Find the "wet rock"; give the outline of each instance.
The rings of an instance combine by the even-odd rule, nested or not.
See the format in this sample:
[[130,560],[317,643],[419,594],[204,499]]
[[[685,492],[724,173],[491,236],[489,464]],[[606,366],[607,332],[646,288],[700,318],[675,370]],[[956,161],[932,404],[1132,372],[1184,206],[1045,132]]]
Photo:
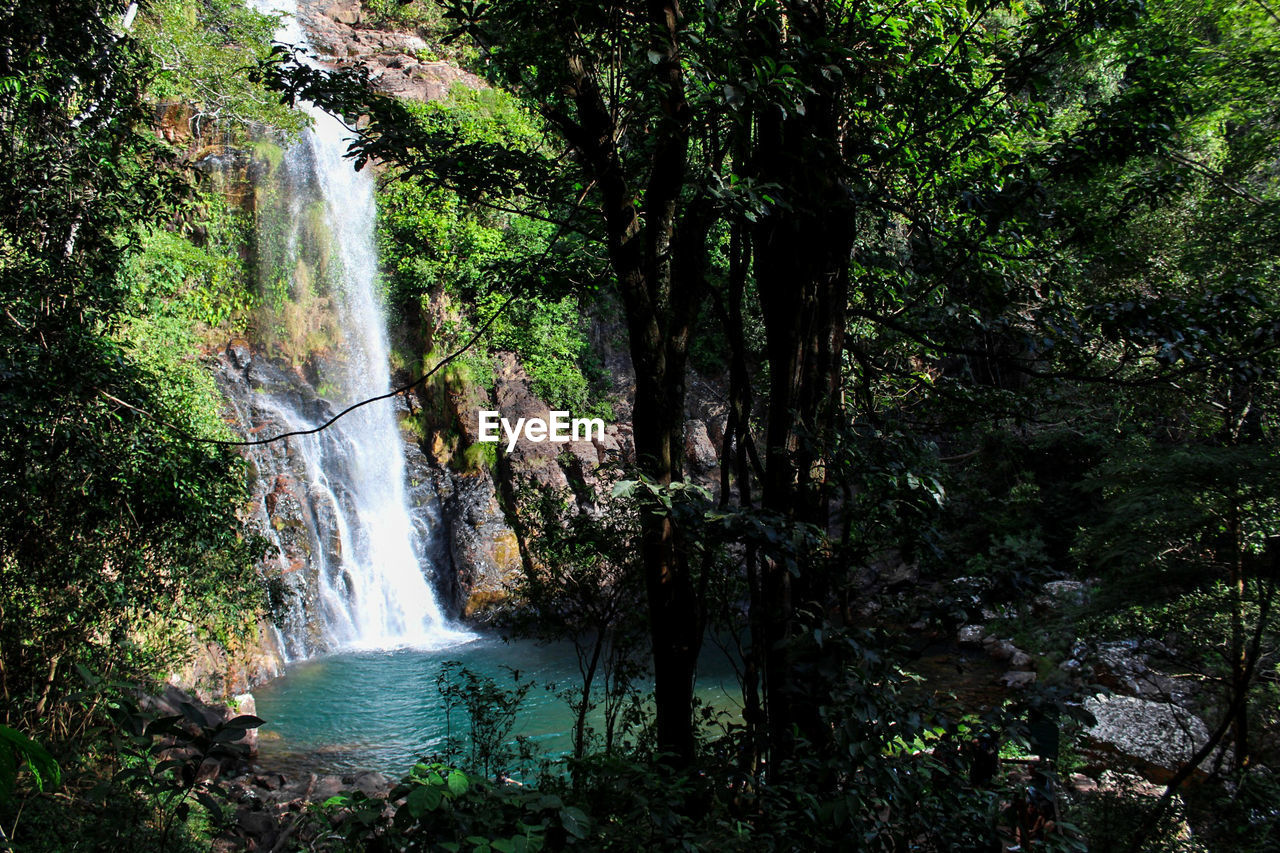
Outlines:
[[234,339],[226,346],[226,354],[234,366],[240,369],[244,369],[248,367],[252,360],[252,353],[248,342],[243,339]]
[[[1153,701],[1136,697],[1096,695],[1085,700],[1084,707],[1097,721],[1085,733],[1092,748],[1098,751],[1121,756],[1148,780],[1160,784],[1167,782],[1208,740],[1209,734],[1205,723],[1192,712],[1171,703]],[[1200,765],[1197,772],[1208,772],[1214,762],[1212,756]]]
[[984,632],[984,627],[980,625],[967,625],[960,628],[957,634],[957,644],[969,646],[981,646]]

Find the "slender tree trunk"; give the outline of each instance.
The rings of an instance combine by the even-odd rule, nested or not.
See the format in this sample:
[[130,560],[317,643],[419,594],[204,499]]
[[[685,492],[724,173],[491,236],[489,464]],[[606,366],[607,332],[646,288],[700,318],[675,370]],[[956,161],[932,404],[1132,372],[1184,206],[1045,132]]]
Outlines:
[[1230,513],[1229,526],[1232,550],[1230,558],[1231,630],[1231,667],[1229,703],[1235,710],[1232,722],[1235,767],[1242,770],[1249,765],[1248,702],[1246,696],[1249,689],[1248,663],[1245,642],[1245,615],[1244,544],[1238,505],[1233,503]]
[[[653,0],[646,9],[653,28],[654,73],[664,120],[651,130],[655,143],[644,188],[630,186],[616,146],[618,129],[594,70],[582,57],[569,57],[577,117],[551,116],[581,154],[601,193],[608,251],[623,303],[636,382],[632,433],[639,469],[661,487],[682,478],[684,375],[689,335],[706,285],[679,268],[678,255],[699,256],[695,241],[705,243],[705,233],[689,228],[682,248],[677,231],[677,207],[686,179],[690,109],[685,97],[677,37],[680,12],[675,0]],[[701,635],[700,613],[678,531],[669,517],[649,513],[642,522],[642,559],[649,610],[655,685],[658,749],[684,764],[692,760],[694,743],[692,724],[693,681]],[[643,216],[637,206],[637,197],[643,198]]]
[[[754,169],[766,183],[778,185],[785,204],[761,219],[753,234],[755,271],[765,325],[770,381],[762,504],[786,521],[811,524],[825,530],[827,522],[826,446],[838,407],[851,256],[854,239],[853,209],[844,187],[835,178],[841,161],[838,98],[833,89],[818,86],[803,115],[784,115],[774,107],[758,119]],[[820,685],[803,683],[789,642],[800,632],[796,614],[801,605],[820,613],[830,601],[818,555],[801,553],[796,574],[780,560],[768,560],[763,566],[762,586],[766,612],[762,622],[766,652],[766,704],[774,763],[791,755],[796,731],[813,741],[823,739],[815,698]]]

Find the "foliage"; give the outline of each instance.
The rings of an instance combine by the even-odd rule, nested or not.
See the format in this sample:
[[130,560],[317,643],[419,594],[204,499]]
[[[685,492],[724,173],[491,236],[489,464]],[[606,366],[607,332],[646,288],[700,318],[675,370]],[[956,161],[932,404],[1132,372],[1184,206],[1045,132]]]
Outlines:
[[263,125],[296,133],[306,124],[305,114],[282,106],[276,96],[250,79],[249,69],[269,53],[277,25],[275,16],[265,15],[247,7],[243,0],[205,0],[194,4],[180,0],[153,0],[142,5],[134,27],[136,38],[152,58],[154,73],[147,88],[147,96],[162,102],[178,102],[194,108],[188,131],[201,136],[215,124],[220,131],[244,130],[246,125]]
[[442,22],[440,6],[433,0],[366,0],[362,4],[363,22],[375,27],[393,26],[398,27],[412,27],[433,32],[441,28]]
[[208,849],[210,832],[222,827],[229,799],[216,770],[244,761],[249,751],[242,741],[246,731],[262,724],[258,718],[245,715],[222,721],[211,720],[207,711],[182,702],[179,715],[163,716],[139,706],[136,686],[106,681],[84,671],[84,689],[74,700],[78,717],[76,737],[58,744],[66,755],[61,778],[51,777],[63,790],[53,790],[48,777],[20,787],[15,797],[0,801],[0,827],[21,850],[110,849],[148,849],[186,851]]
[[[510,739],[520,705],[533,685],[528,679],[521,680],[519,671],[510,670],[511,688],[503,687],[494,679],[471,670],[458,661],[445,661],[436,680],[437,690],[444,703],[447,733],[451,752],[460,753],[465,742],[465,764],[486,776],[502,776],[518,757],[526,760],[530,757],[527,746],[521,738]],[[468,736],[462,739],[453,734],[453,715],[460,712],[465,715]]]
[[[130,287],[129,299],[137,316],[135,323],[199,325],[221,331],[241,332],[246,313],[253,307],[254,297],[239,249],[248,243],[246,215],[230,209],[226,200],[205,186],[196,190],[201,205],[192,207],[191,216],[200,218],[177,231],[166,228],[152,228],[140,235],[139,249],[130,259],[122,274]],[[196,340],[184,341],[184,353],[196,349]]]
[[[644,608],[637,554],[639,522],[634,505],[592,493],[583,494],[581,504],[568,494],[547,490],[523,496],[518,511],[522,528],[530,533],[531,558],[511,588],[518,605],[508,614],[504,625],[519,636],[532,637],[544,643],[569,642],[573,646],[581,682],[561,692],[573,714],[573,760],[582,761],[590,750],[609,755],[622,745],[624,717],[640,703],[637,682],[645,671]],[[592,718],[602,720],[603,732],[593,729]]]
[[[365,850],[376,844],[394,850],[463,851],[470,853],[528,853],[541,850],[558,850],[583,845],[590,823],[586,813],[557,796],[524,789],[509,783],[491,783],[445,764],[419,762],[384,799],[356,792],[335,797],[324,804],[325,810],[339,820],[348,850]],[[393,810],[392,818],[386,816],[387,806]]]
[[157,347],[167,334],[130,263],[144,234],[153,240],[188,188],[166,148],[147,131],[141,90],[151,67],[139,44],[116,32],[113,7],[87,0],[72,6],[23,3],[1,9],[7,62],[0,107],[5,126],[0,224],[0,290],[5,308],[0,343],[0,367],[5,379],[0,395],[0,569],[3,615],[0,642],[5,721],[36,734],[66,733],[74,728],[67,702],[78,664],[115,676],[147,677],[179,660],[194,631],[211,637],[246,624],[259,591],[252,567],[260,543],[242,537],[236,512],[245,497],[242,461],[230,451],[191,440],[193,434],[226,434],[208,378],[193,370],[181,340]]
[[[553,407],[586,417],[598,413],[600,405],[586,367],[588,340],[583,296],[571,292],[584,274],[574,266],[581,262],[556,255],[557,264],[545,263],[553,230],[545,223],[514,216],[405,172],[393,172],[379,186],[379,242],[393,322],[422,327],[421,336],[439,350],[454,350],[470,338],[479,325],[498,315],[479,343],[461,359],[470,381],[489,388],[495,371],[494,354],[499,351],[514,352],[529,375],[534,393]],[[502,92],[455,86],[446,99],[410,107],[410,113],[420,126],[451,133],[460,144],[473,147],[502,145],[535,150],[542,144],[539,124],[514,99]],[[512,289],[520,295],[501,312]]]
[[15,796],[18,774],[22,771],[29,773],[37,791],[57,788],[61,783],[61,771],[53,757],[39,744],[20,732],[5,726],[0,726],[0,802],[7,802]]

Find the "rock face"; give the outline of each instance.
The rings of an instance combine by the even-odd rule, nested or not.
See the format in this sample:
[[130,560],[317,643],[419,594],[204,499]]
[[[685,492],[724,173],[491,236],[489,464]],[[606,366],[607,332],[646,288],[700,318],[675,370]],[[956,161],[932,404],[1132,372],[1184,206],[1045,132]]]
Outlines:
[[464,617],[478,616],[505,597],[510,579],[520,569],[521,557],[518,539],[505,520],[492,478],[486,474],[454,475],[449,482],[451,490],[444,495],[451,563],[454,570],[446,594],[453,611]]
[[432,100],[444,97],[452,86],[459,83],[470,88],[481,88],[485,84],[476,76],[430,56],[427,42],[415,33],[370,28],[359,0],[302,0],[299,4],[301,21],[315,50],[319,52],[324,64],[335,67],[359,63],[367,67],[375,86],[384,93],[409,100]]
[[[276,605],[274,623],[261,625],[259,641],[250,648],[230,652],[214,646],[201,655],[207,662],[178,678],[179,683],[209,685],[222,673],[232,674],[213,693],[233,695],[279,673],[283,659],[309,656],[326,650],[322,628],[323,608],[316,594],[318,572],[341,561],[343,542],[330,494],[312,493],[305,460],[290,439],[245,450],[254,474],[253,496],[247,509],[248,529],[267,537],[276,549],[261,566]],[[507,581],[521,564],[517,538],[506,520],[493,477],[488,470],[456,471],[425,453],[408,434],[398,451],[404,453],[408,502],[425,564],[433,567],[438,600],[451,617],[469,617],[502,598]],[[280,400],[318,420],[331,414],[330,405],[318,395],[306,376],[317,371],[292,367],[253,351],[245,341],[233,340],[217,360],[215,376],[243,435],[271,435],[288,428],[281,415]],[[541,461],[559,472],[554,459]],[[536,401],[525,400],[525,407],[536,407]],[[595,446],[583,441],[594,456]]]
[[[1121,756],[1152,782],[1164,784],[1208,741],[1209,734],[1205,723],[1194,714],[1171,703],[1157,702],[1130,696],[1108,696],[1098,695],[1085,700],[1084,706],[1097,720],[1085,733],[1095,750]],[[1207,772],[1214,762],[1212,756],[1200,765],[1200,770]]]

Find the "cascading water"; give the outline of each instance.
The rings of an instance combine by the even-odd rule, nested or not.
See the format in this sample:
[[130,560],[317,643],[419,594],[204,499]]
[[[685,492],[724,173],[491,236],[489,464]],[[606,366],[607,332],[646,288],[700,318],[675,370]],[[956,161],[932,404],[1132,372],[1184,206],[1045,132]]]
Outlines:
[[[298,504],[299,526],[307,526],[305,580],[292,580],[293,602],[281,628],[282,652],[290,659],[341,648],[443,645],[466,637],[447,625],[432,588],[427,543],[415,526],[407,495],[404,447],[392,401],[379,401],[359,408],[316,435],[289,438],[284,450],[254,454],[259,477],[300,480],[306,489],[285,489]],[[333,356],[323,359],[316,381],[326,400],[273,391],[270,383],[256,382],[251,411],[240,411],[242,424],[271,422],[271,429],[312,429],[332,411],[389,391],[388,335],[376,291],[375,209],[373,181],[367,169],[358,173],[344,156],[350,132],[337,119],[313,106],[304,106],[314,124],[285,154],[279,170],[276,217],[281,220],[276,240],[260,240],[260,262],[291,294],[314,292],[321,277],[328,285],[327,307],[335,321]],[[284,14],[276,40],[305,47],[293,0],[254,0],[257,11]],[[278,523],[274,525],[277,542],[283,533]]]

